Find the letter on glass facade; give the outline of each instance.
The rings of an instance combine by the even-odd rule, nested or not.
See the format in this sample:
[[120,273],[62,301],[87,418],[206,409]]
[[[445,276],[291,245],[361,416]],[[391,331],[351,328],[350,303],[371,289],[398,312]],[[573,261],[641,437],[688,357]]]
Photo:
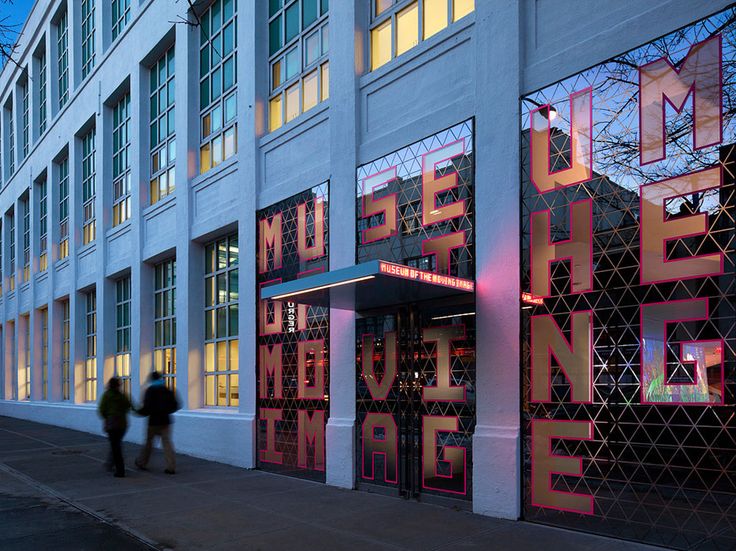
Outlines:
[[592,262],[592,200],[588,199],[570,204],[570,239],[552,242],[551,237],[551,229],[550,210],[531,213],[531,294],[537,297],[549,297],[550,293],[551,264],[556,261],[569,260],[571,265],[571,287],[574,294],[593,290]]
[[[723,354],[723,340],[716,340],[680,341],[679,363],[692,365],[692,378],[682,382],[670,382],[667,366],[667,351],[668,347],[667,324],[682,321],[702,321],[708,319],[708,298],[699,298],[641,305],[641,403],[688,404],[723,404],[724,377]],[[709,378],[709,370],[713,374]]]
[[723,270],[723,256],[721,252],[667,260],[667,242],[676,239],[692,237],[705,234],[708,230],[708,215],[704,213],[667,218],[666,200],[680,196],[701,193],[707,190],[720,187],[721,181],[721,168],[717,167],[641,186],[641,283],[653,283],[722,274]]
[[363,188],[362,195],[362,218],[369,219],[373,216],[384,215],[384,223],[367,228],[362,230],[362,244],[387,238],[397,234],[397,194],[393,193],[377,199],[373,196],[376,189],[396,180],[396,166],[372,175],[364,179],[362,183]]
[[[445,220],[463,216],[465,212],[465,200],[461,200],[438,205],[436,200],[438,194],[457,187],[457,174],[454,166],[451,162],[452,159],[463,154],[465,149],[463,140],[459,140],[427,153],[422,156],[422,224],[425,226]],[[448,173],[436,178],[437,165],[443,162],[450,162]]]
[[436,265],[435,272],[442,274],[450,274],[451,258],[451,250],[462,247],[465,243],[465,231],[460,231],[443,235],[433,238],[423,240],[422,245],[422,253],[424,256],[429,255],[435,255],[436,259]]
[[301,468],[308,468],[307,463],[307,449],[309,444],[313,445],[314,453],[314,469],[320,471],[325,470],[325,423],[323,410],[314,410],[310,418],[309,412],[305,410],[298,410],[298,466]]
[[[583,182],[592,179],[592,88],[588,88],[570,95],[570,108],[571,114],[569,144],[570,167],[554,171],[550,165],[550,148],[562,149],[567,136],[560,132],[552,138],[550,134],[550,105],[539,106],[531,112],[531,139],[530,144],[531,166],[531,180],[541,194],[555,189]],[[553,144],[551,140],[560,140],[560,144]]]
[[268,381],[269,376],[273,378],[273,399],[283,399],[282,381],[283,377],[282,372],[282,344],[278,343],[273,345],[270,349],[267,344],[260,345],[260,398],[263,399],[269,398],[268,390],[269,386]]
[[593,514],[593,496],[554,490],[552,477],[556,475],[583,476],[582,459],[578,457],[560,455],[553,453],[553,439],[576,440],[590,440],[593,436],[593,423],[589,421],[561,421],[542,419],[532,419],[531,442],[531,497],[532,505],[585,514]]
[[553,317],[549,315],[531,316],[531,390],[533,402],[551,402],[551,360],[554,355],[560,368],[565,374],[570,386],[570,401],[578,403],[590,403],[592,399],[592,311],[571,313],[571,337],[568,343]]
[[392,387],[396,377],[398,357],[397,354],[397,337],[396,332],[393,331],[384,333],[384,347],[383,374],[379,382],[374,366],[374,339],[372,334],[362,335],[362,374],[373,400],[385,400]]
[[260,408],[260,420],[266,423],[266,448],[260,450],[260,461],[279,464],[283,464],[283,453],[276,450],[276,422],[282,420],[282,409],[272,409]]
[[270,224],[267,218],[259,221],[260,226],[259,259],[259,273],[265,273],[269,271],[268,252],[272,249],[272,264],[271,269],[277,269],[282,267],[283,260],[282,255],[282,213],[274,215]]
[[440,416],[424,415],[422,426],[422,487],[451,493],[466,494],[466,451],[464,447],[446,445],[447,439],[439,437],[439,433],[452,433],[459,432],[459,422],[457,416]]
[[722,107],[721,96],[721,36],[718,35],[692,46],[687,56],[676,70],[666,57],[640,67],[640,81],[639,85],[640,103],[640,151],[641,163],[645,164],[664,159],[666,155],[665,142],[665,101],[671,105],[678,113],[682,111],[691,92],[693,97],[693,136],[695,150],[720,143],[722,138],[721,111]]
[[465,339],[465,327],[461,325],[429,328],[424,328],[422,338],[425,343],[436,342],[436,356],[435,361],[436,378],[435,386],[423,386],[423,401],[432,401],[460,402],[465,401],[465,385],[452,385],[452,358],[451,341]]
[[[311,399],[324,400],[324,340],[319,339],[311,341],[300,341],[298,344],[298,376],[297,386],[299,399]],[[314,380],[313,384],[309,384],[308,379],[308,371],[310,366],[314,375]]]
[[375,456],[383,455],[384,465],[383,482],[398,483],[398,462],[397,429],[393,416],[388,413],[367,413],[362,426],[362,478],[370,480],[375,480]]
[[324,237],[324,202],[322,198],[315,198],[313,202],[314,212],[314,226],[313,230],[314,234],[314,241],[312,246],[307,246],[307,211],[306,204],[302,203],[297,206],[297,214],[298,253],[301,261],[305,261],[315,258],[319,258],[325,254]]

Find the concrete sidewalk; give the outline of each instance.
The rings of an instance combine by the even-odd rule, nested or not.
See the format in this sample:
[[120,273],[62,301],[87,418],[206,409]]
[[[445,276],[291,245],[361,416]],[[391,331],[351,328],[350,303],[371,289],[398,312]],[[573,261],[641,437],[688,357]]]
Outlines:
[[[315,483],[230,466],[179,455],[176,476],[164,475],[161,450],[155,451],[150,471],[142,472],[129,468],[126,479],[116,479],[102,469],[108,450],[107,441],[100,436],[0,416],[0,549],[41,549],[49,547],[43,542],[53,542],[53,549],[205,549],[209,550],[340,549],[412,549],[431,550],[458,549],[547,549],[618,551],[655,548],[526,523],[504,521],[426,504],[362,492],[343,490]],[[130,465],[140,446],[125,444],[126,461]]]

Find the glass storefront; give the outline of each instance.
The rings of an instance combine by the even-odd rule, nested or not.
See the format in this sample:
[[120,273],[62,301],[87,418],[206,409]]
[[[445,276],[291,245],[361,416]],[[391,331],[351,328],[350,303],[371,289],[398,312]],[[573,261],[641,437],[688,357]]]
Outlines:
[[705,547],[723,549],[736,547],[736,420],[733,407],[736,388],[734,286],[736,135],[736,11],[731,8],[522,98],[522,333],[523,517],[529,520],[678,548]]
[[[466,296],[412,301],[356,312],[356,378],[357,388],[356,473],[359,487],[407,497],[470,499],[472,494],[472,435],[475,423],[475,325],[474,296],[470,292]],[[357,264],[381,259],[431,273],[474,279],[474,212],[473,123],[469,120],[357,168]]]
[[[259,300],[258,307],[258,367],[257,371],[258,421],[258,466],[263,469],[321,481],[325,481],[325,427],[329,413],[329,308],[311,306],[290,301]],[[329,183],[325,182],[258,212],[258,230],[257,283],[259,288],[308,276],[328,270],[328,227]]]

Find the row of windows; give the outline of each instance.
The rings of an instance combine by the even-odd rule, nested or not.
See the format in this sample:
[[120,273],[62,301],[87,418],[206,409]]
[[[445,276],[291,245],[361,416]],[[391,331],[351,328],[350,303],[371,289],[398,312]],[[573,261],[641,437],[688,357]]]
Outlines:
[[[238,359],[239,343],[238,324],[239,300],[238,263],[239,251],[237,234],[219,239],[205,246],[204,286],[205,292],[203,349],[204,355],[204,402],[206,406],[237,406],[239,402],[239,370]],[[176,389],[176,260],[170,259],[156,265],[154,270],[153,355],[153,368],[163,374],[167,386]],[[131,315],[132,297],[130,276],[115,280],[115,328],[114,373],[121,379],[124,390],[130,394],[131,384],[132,320]],[[97,294],[94,289],[83,295],[84,321],[81,327],[84,332],[84,400],[90,402],[97,400],[98,373]],[[61,391],[63,400],[71,400],[70,318],[70,303],[66,300],[61,303],[60,360]],[[12,364],[18,366],[14,373],[14,398],[20,400],[30,399],[30,316],[24,315],[19,319],[24,331],[22,343],[24,352],[23,361],[19,364],[15,358]],[[43,383],[42,399],[47,399],[48,367],[48,309],[39,310],[41,318],[42,344],[41,370]],[[14,331],[14,322],[10,321],[5,324],[5,331]],[[15,342],[13,332],[8,342]]]

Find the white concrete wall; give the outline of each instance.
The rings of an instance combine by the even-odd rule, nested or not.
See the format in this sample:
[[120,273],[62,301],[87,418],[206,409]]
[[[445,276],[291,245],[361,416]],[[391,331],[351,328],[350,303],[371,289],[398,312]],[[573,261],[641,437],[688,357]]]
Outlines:
[[[520,510],[518,201],[519,169],[519,97],[726,7],[727,0],[620,0],[476,0],[476,12],[371,73],[367,69],[368,1],[332,0],[330,14],[331,98],[273,133],[265,133],[268,88],[266,1],[240,0],[238,10],[238,154],[204,175],[198,175],[197,31],[172,22],[183,13],[187,3],[167,0],[132,1],[132,21],[111,46],[98,5],[96,69],[80,82],[79,12],[69,0],[71,99],[61,111],[56,108],[55,34],[50,24],[63,0],[38,0],[20,38],[20,64],[25,66],[41,41],[46,41],[49,72],[49,120],[46,132],[32,143],[29,158],[16,160],[16,173],[2,182],[0,214],[16,207],[16,292],[8,292],[8,227],[3,227],[3,291],[0,301],[0,322],[16,320],[16,333],[3,332],[4,401],[0,401],[0,413],[97,433],[101,428],[93,406],[84,404],[79,393],[84,341],[83,296],[78,291],[97,286],[100,326],[108,335],[98,337],[100,386],[112,353],[112,278],[124,272],[131,275],[134,292],[133,357],[142,366],[134,371],[134,399],[150,362],[150,263],[176,255],[178,271],[178,387],[186,408],[176,415],[175,440],[180,451],[248,467],[255,465],[255,302],[255,211],[330,178],[331,225],[331,268],[343,267],[354,262],[354,167],[473,116],[476,122],[477,364],[477,426],[474,442],[474,510],[484,514],[516,519]],[[202,408],[203,242],[237,228],[241,245],[240,407],[233,411]],[[149,207],[147,175],[147,65],[170,43],[176,43],[177,189],[174,195]],[[331,413],[327,430],[327,483],[351,488],[354,483],[354,325],[334,311],[331,335]],[[11,337],[19,344],[18,317],[48,303],[50,310],[50,402],[37,403],[39,368],[33,370],[34,402],[20,404],[9,399]],[[133,217],[130,223],[111,230],[110,119],[106,104],[124,82],[132,96]],[[22,287],[22,236],[19,197],[44,170],[49,176],[49,269]],[[97,240],[93,245],[81,246],[80,131],[92,124],[97,127]],[[60,401],[59,298],[70,297],[73,311],[72,339],[77,395],[67,404]],[[70,154],[71,256],[58,262],[58,192],[53,161],[65,148]],[[9,63],[0,75],[0,105],[5,105],[21,71]],[[135,420],[127,438],[140,442],[141,423]],[[32,239],[36,248],[38,226],[35,222]],[[32,113],[38,97],[32,93]]]

